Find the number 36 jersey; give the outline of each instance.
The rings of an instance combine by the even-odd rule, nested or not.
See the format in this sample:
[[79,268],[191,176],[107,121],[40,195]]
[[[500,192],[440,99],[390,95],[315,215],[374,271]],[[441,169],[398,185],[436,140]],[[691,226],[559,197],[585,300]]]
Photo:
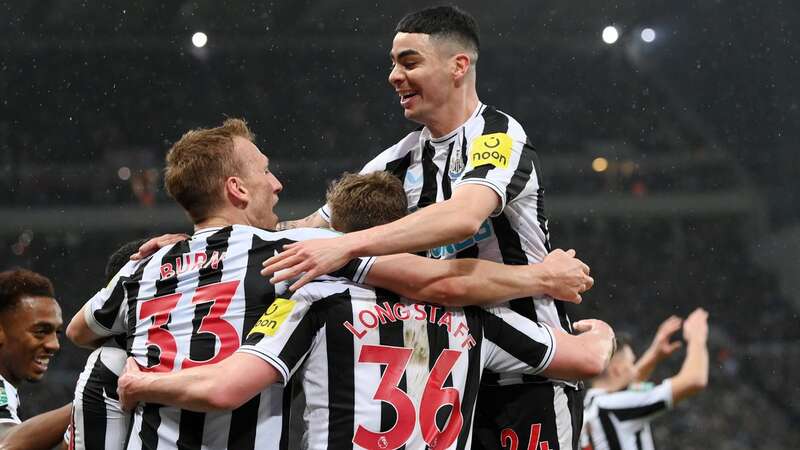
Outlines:
[[306,398],[304,447],[312,450],[329,449],[470,449],[473,414],[482,371],[487,368],[499,373],[539,373],[549,365],[555,352],[555,341],[550,327],[532,321],[505,307],[481,308],[447,308],[409,301],[385,290],[375,290],[346,282],[316,282],[305,286],[288,299],[277,299],[249,334],[245,343],[238,351],[258,356],[273,366],[282,374],[284,382],[294,376],[301,378]]
[[[127,350],[145,371],[169,372],[218,362],[235,352],[275,298],[281,287],[274,287],[259,275],[262,261],[282,250],[283,245],[299,240],[333,236],[334,232],[312,229],[299,229],[280,232],[271,232],[247,226],[236,225],[198,230],[191,238],[163,248],[147,260],[128,263],[107,286],[96,294],[84,309],[87,324],[99,335],[126,334]],[[285,449],[286,436],[282,434],[282,389],[276,387],[263,392],[232,412],[199,413],[155,404],[141,405],[136,412],[128,449]],[[354,260],[336,274],[359,280],[367,274],[370,260]]]

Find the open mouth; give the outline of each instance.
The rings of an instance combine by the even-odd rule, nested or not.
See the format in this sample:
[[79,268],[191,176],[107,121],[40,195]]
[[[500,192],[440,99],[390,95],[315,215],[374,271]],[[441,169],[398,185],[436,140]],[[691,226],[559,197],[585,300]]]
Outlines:
[[37,370],[41,372],[45,372],[47,369],[49,365],[50,359],[50,357],[39,357],[33,360],[34,364],[34,365]]
[[409,92],[404,94],[400,94],[400,103],[403,105],[407,104],[410,100],[418,95],[416,92]]

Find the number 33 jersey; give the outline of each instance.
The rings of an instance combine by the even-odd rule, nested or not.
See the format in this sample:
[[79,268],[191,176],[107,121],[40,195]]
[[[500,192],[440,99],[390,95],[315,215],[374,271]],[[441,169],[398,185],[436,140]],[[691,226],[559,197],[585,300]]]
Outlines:
[[346,282],[316,282],[305,286],[289,298],[278,299],[258,322],[239,351],[258,356],[273,366],[282,374],[284,383],[294,375],[301,378],[306,397],[304,448],[313,449],[470,449],[473,414],[482,371],[487,368],[499,373],[539,373],[549,365],[555,352],[555,340],[550,328],[527,319],[506,307],[478,308],[447,308],[409,301],[385,290],[375,290]]
[[[333,232],[314,229],[299,229],[280,232],[271,232],[247,226],[199,229],[191,238],[163,248],[144,261],[127,263],[109,284],[91,299],[84,311],[87,324],[98,335],[126,334],[127,350],[145,371],[170,372],[221,361],[235,352],[275,298],[281,287],[272,285],[259,275],[262,261],[281,251],[284,244],[300,240],[336,236]],[[155,404],[145,404],[136,410],[128,449],[277,449],[286,436],[282,434],[282,388],[276,387],[263,392],[232,412],[199,413]],[[366,276],[370,260],[354,260],[338,273],[356,280],[355,273]]]

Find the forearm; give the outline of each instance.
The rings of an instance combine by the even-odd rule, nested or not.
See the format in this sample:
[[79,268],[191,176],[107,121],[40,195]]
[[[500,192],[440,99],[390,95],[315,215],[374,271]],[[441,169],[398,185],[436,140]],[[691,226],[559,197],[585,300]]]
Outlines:
[[696,339],[687,343],[686,356],[681,368],[677,375],[672,378],[673,401],[676,403],[697,393],[705,388],[708,382],[709,359],[707,347],[705,340]]
[[647,381],[657,365],[661,361],[658,357],[657,351],[652,348],[648,348],[648,350],[637,360],[635,365],[636,375],[635,381],[640,382]]
[[184,409],[202,412],[212,411],[225,409],[225,405],[221,404],[223,399],[217,394],[218,388],[224,385],[224,380],[220,379],[218,369],[214,364],[167,374],[160,374],[147,378],[141,382],[134,385],[130,392],[130,396],[140,402],[155,403],[174,406]]
[[556,338],[556,353],[549,367],[542,373],[546,376],[559,379],[572,380],[588,379],[597,376],[603,372],[607,366],[613,353],[613,333],[601,333],[589,332],[575,336],[554,329],[554,334]]
[[320,216],[318,212],[315,212],[310,215],[302,219],[279,222],[276,227],[278,231],[296,228],[320,228],[327,227],[328,223]]
[[476,222],[465,217],[458,205],[447,202],[442,202],[425,208],[394,222],[357,232],[346,234],[342,239],[348,240],[354,256],[378,256],[399,253],[423,251],[443,245],[461,241],[473,235],[480,226],[480,222]]
[[59,408],[33,417],[12,428],[2,439],[1,445],[4,450],[18,449],[35,450],[49,450],[58,445],[63,439],[64,433],[69,425],[71,412],[71,403]]
[[547,290],[549,277],[549,272],[540,264],[524,266],[509,266],[476,259],[434,260],[406,254],[380,257],[372,267],[366,281],[370,285],[385,288],[411,299],[449,306],[485,305],[501,303],[519,297],[544,295]]

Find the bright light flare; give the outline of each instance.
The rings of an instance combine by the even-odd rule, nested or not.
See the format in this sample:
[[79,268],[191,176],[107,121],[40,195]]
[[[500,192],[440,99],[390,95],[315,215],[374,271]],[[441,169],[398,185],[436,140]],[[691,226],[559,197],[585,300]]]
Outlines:
[[607,170],[609,164],[607,159],[602,157],[596,157],[592,162],[592,169],[596,172],[603,172]]
[[619,33],[616,27],[612,26],[608,26],[603,29],[602,34],[602,38],[605,43],[609,44],[613,44],[617,41],[619,37]]
[[192,43],[195,47],[200,48],[204,47],[207,44],[208,38],[206,34],[202,32],[197,32],[193,34],[192,39]]
[[649,43],[653,42],[655,40],[656,36],[656,35],[655,31],[651,28],[644,28],[641,32],[641,38],[644,42]]

